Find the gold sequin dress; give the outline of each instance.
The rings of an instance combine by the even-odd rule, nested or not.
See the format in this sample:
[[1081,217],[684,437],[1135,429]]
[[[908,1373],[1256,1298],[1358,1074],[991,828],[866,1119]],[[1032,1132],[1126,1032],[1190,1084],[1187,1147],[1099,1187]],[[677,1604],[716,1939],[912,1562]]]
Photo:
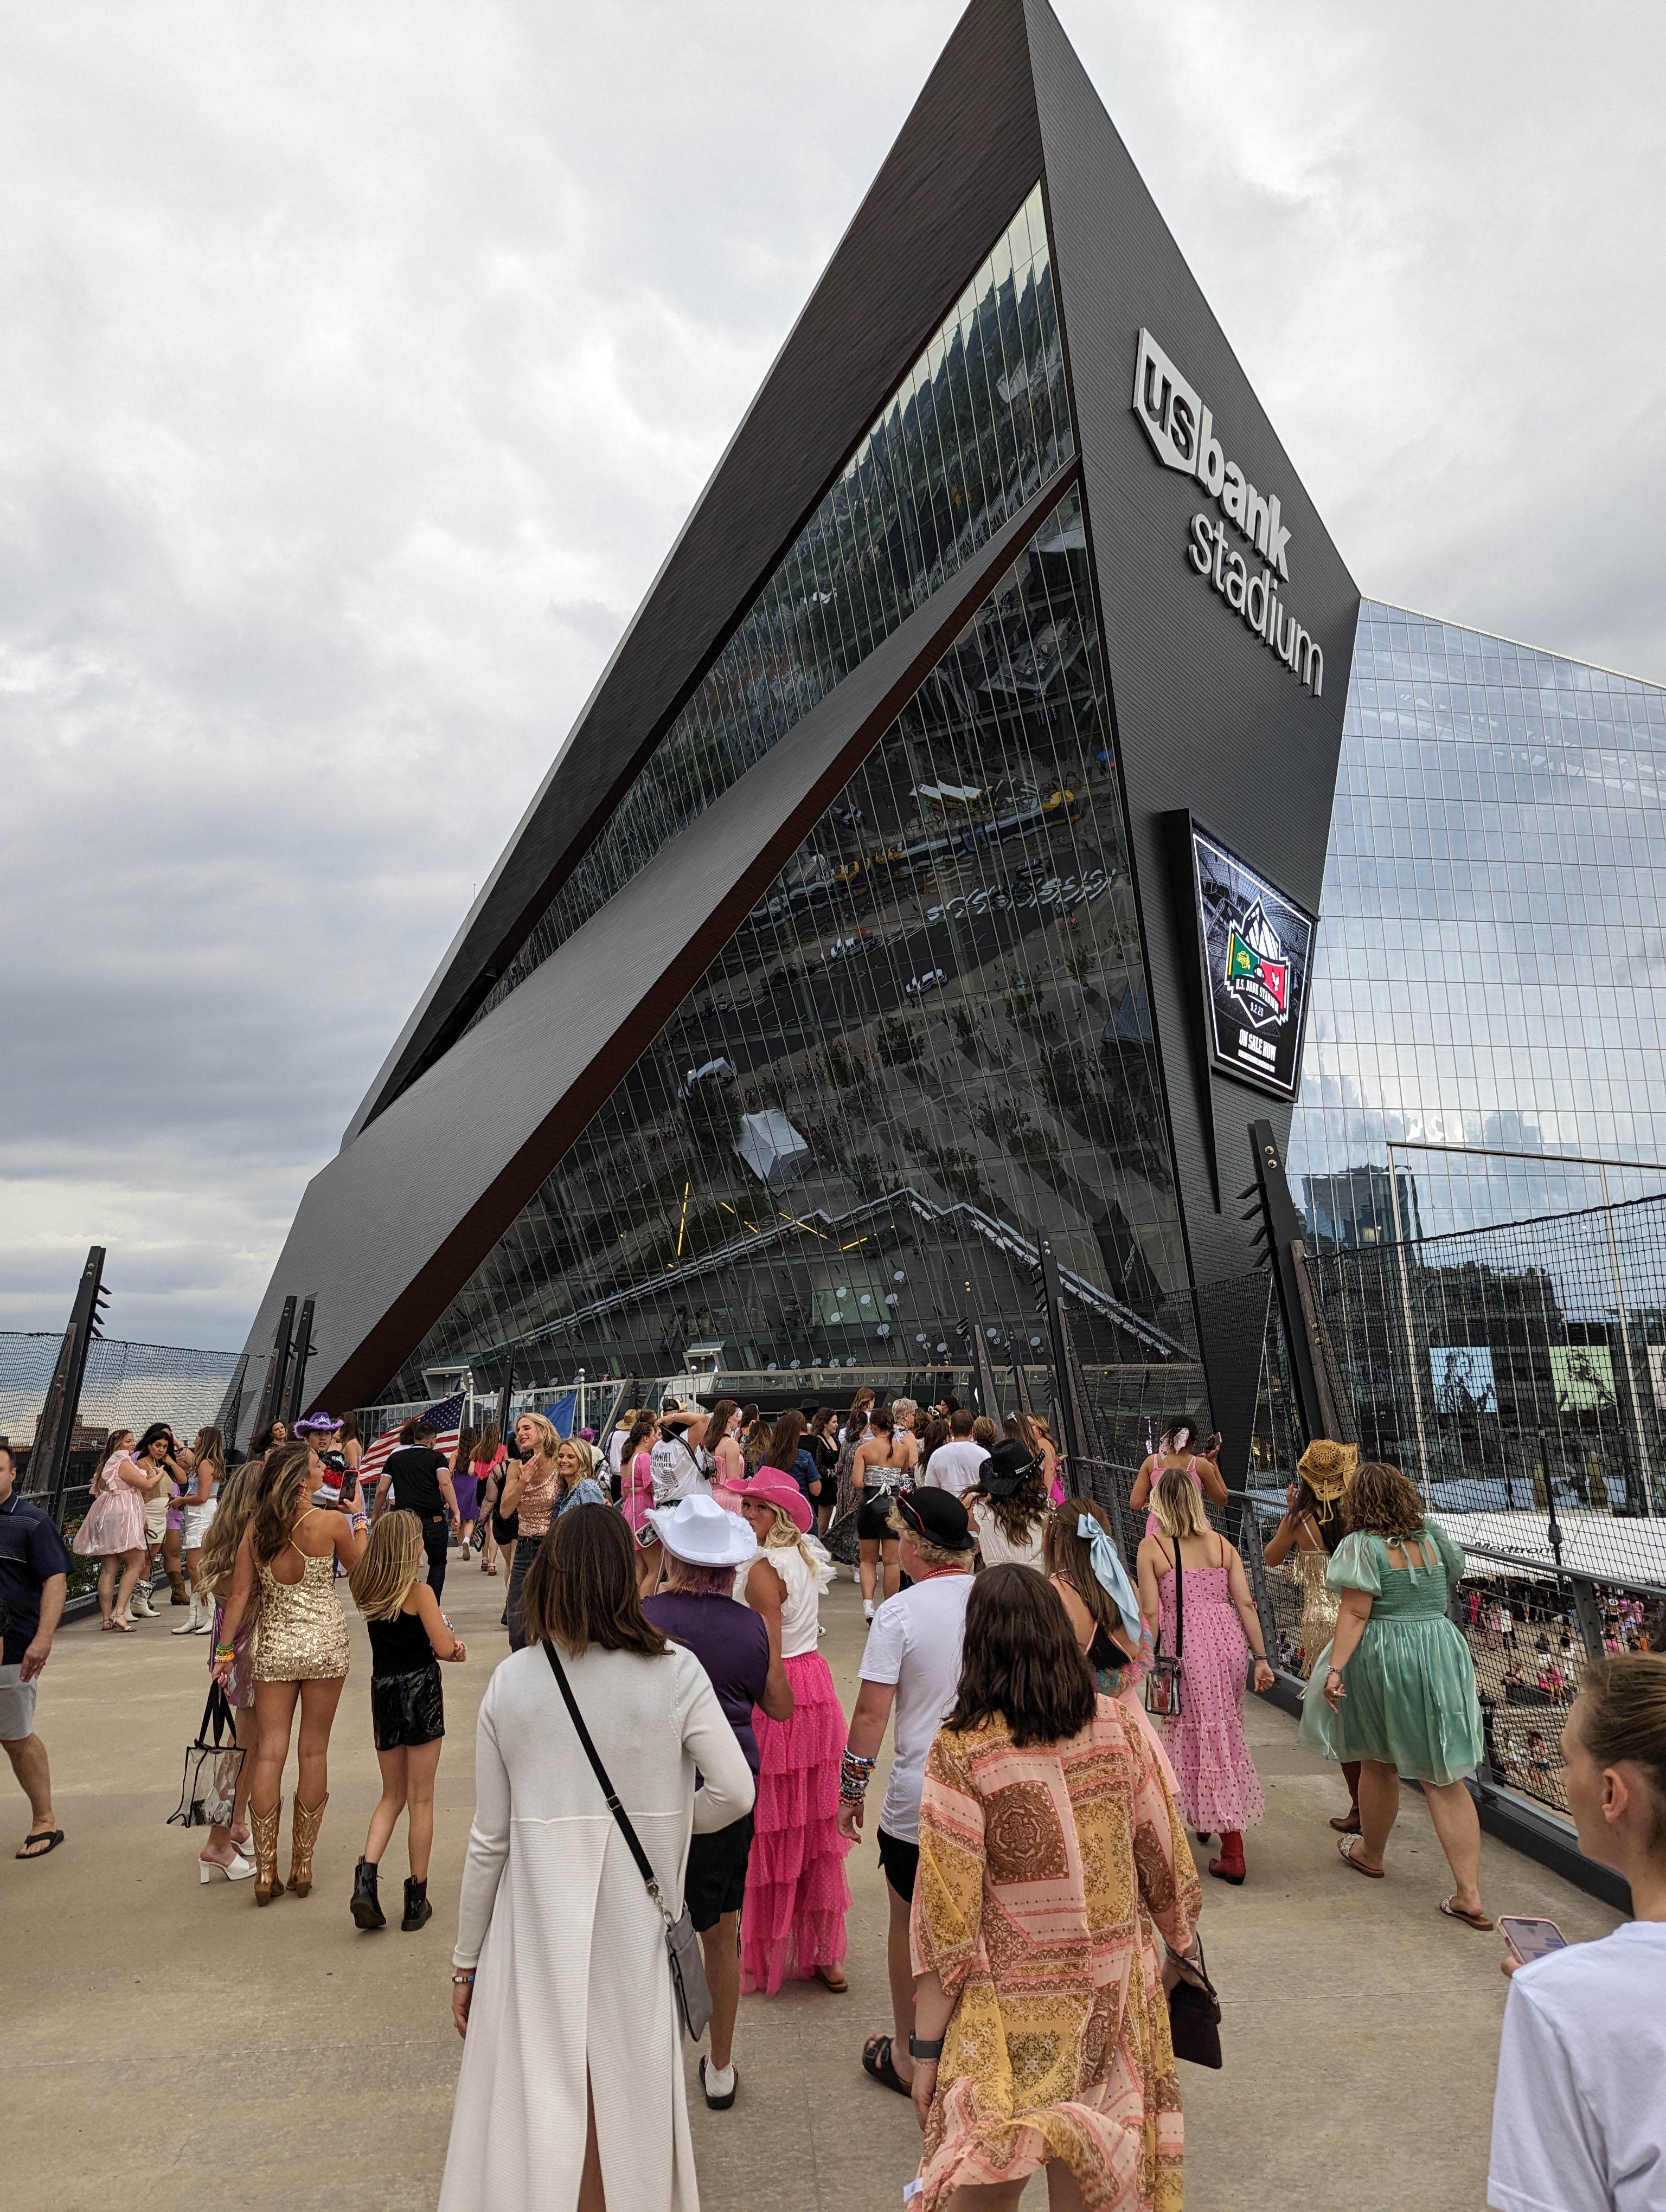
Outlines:
[[1330,1564],[1330,1554],[1324,1551],[1308,1553],[1298,1549],[1292,1553],[1287,1562],[1290,1577],[1301,1586],[1304,1594],[1300,1632],[1303,1679],[1310,1679],[1316,1660],[1334,1638],[1340,1608],[1340,1595],[1328,1587],[1326,1578]]
[[262,1595],[253,1668],[254,1680],[289,1682],[345,1676],[349,1670],[348,1631],[335,1587],[335,1553],[317,1559],[301,1553],[304,1565],[301,1579],[293,1586],[277,1580],[265,1563],[258,1568]]

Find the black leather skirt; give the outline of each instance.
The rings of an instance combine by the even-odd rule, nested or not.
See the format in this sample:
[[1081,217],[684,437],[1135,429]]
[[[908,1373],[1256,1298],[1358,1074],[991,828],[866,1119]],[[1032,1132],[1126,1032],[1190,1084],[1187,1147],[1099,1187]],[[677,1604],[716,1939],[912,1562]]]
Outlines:
[[423,1745],[441,1739],[445,1734],[441,1670],[436,1660],[410,1672],[372,1678],[371,1692],[374,1746],[378,1752]]

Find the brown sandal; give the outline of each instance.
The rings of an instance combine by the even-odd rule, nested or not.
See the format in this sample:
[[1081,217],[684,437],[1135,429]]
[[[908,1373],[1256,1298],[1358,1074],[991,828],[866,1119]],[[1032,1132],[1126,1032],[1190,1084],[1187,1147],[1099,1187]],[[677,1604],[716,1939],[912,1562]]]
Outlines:
[[1368,1869],[1353,1856],[1353,1844],[1355,1838],[1351,1834],[1338,1837],[1338,1852],[1344,1863],[1357,1874],[1370,1879],[1383,1880],[1385,1870]]

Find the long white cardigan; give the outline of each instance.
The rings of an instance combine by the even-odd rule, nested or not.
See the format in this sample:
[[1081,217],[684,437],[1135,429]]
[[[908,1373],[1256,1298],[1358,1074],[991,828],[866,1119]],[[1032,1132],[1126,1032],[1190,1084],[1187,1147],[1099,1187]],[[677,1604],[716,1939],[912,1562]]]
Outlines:
[[[532,1645],[500,1663],[481,1703],[477,1741],[477,1803],[461,1888],[456,1965],[478,1967],[438,2212],[562,2212],[576,2203],[585,2144],[587,2064],[607,2200],[623,2212],[699,2212],[679,2039],[661,1921],[593,1777],[541,1645]],[[679,1910],[690,1830],[713,1831],[744,1816],[754,1804],[754,1779],[701,1662],[684,1647],[658,1658],[593,1649],[564,1662],[578,1705],[673,1912]]]

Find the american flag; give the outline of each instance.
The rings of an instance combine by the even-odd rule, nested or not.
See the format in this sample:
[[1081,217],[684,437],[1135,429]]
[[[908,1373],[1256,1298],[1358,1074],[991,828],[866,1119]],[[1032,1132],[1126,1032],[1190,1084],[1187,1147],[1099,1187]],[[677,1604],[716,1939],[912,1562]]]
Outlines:
[[[424,1425],[436,1431],[434,1449],[448,1456],[458,1447],[465,1400],[460,1392],[429,1407],[418,1417]],[[364,1452],[357,1472],[362,1483],[378,1479],[390,1454],[399,1447],[399,1432],[404,1422],[378,1436]]]

